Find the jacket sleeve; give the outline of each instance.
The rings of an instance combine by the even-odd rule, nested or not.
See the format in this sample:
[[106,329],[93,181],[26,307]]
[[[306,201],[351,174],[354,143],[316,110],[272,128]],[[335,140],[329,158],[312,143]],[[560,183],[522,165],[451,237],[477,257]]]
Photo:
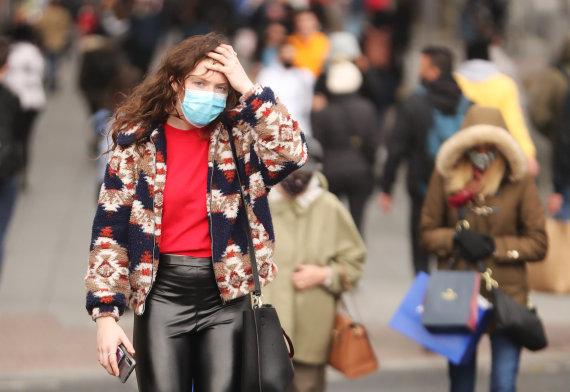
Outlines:
[[251,159],[256,156],[257,162],[250,163],[258,166],[266,186],[271,186],[277,184],[289,174],[304,165],[308,158],[307,149],[303,132],[299,129],[298,124],[290,115],[285,106],[276,99],[272,90],[268,86],[264,88],[257,84],[252,89],[240,98],[240,105],[228,113],[227,117],[224,121],[225,126],[232,127],[233,135],[242,141],[236,143],[237,149],[241,145],[244,157]]
[[521,193],[518,222],[520,228],[518,235],[514,235],[496,236],[494,239],[496,248],[493,257],[499,262],[539,261],[545,258],[547,249],[547,237],[545,229],[545,216],[541,201],[536,186],[532,177],[527,175],[523,181]]
[[103,184],[99,196],[97,210],[94,218],[89,256],[89,264],[85,280],[87,294],[86,299],[86,307],[93,320],[105,316],[113,316],[117,321],[123,313],[127,304],[130,293],[128,253],[127,249],[129,221],[133,200],[134,190],[132,172],[128,167],[129,163],[132,159],[127,151],[119,146],[114,150],[107,166]]
[[329,264],[332,273],[331,278],[331,283],[328,290],[334,294],[338,294],[350,289],[361,278],[363,271],[363,266],[366,256],[366,251],[364,243],[359,233],[349,212],[338,202],[337,217],[338,224],[337,237],[334,242],[336,249],[333,258]]
[[449,212],[443,189],[443,178],[435,169],[432,175],[422,209],[419,230],[419,238],[420,246],[430,253],[434,253],[440,257],[447,257],[451,256],[453,249],[453,237],[456,229],[446,226],[446,219]]
[[409,114],[404,105],[400,105],[397,111],[396,121],[394,127],[388,137],[387,150],[388,156],[384,165],[381,177],[379,183],[382,192],[390,194],[397,175],[397,171],[401,161],[408,154],[411,147],[412,123],[411,125]]
[[508,80],[505,86],[505,98],[501,107],[505,122],[509,131],[519,144],[523,151],[527,157],[536,157],[536,150],[525,121],[520,103],[519,93],[516,85],[512,80]]

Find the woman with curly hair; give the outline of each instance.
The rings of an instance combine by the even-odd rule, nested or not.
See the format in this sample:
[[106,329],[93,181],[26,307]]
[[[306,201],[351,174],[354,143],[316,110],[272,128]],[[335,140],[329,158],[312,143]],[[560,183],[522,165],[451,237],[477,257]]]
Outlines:
[[[252,84],[232,48],[219,35],[213,33],[186,39],[169,52],[155,73],[148,76],[117,110],[111,130],[113,145],[94,221],[86,282],[87,293],[86,308],[97,323],[97,345],[99,361],[111,375],[119,375],[115,353],[121,342],[132,355],[136,348],[137,380],[140,391],[203,391],[234,391],[239,389],[239,362],[241,355],[242,312],[250,306],[249,294],[254,288],[248,252],[256,253],[261,286],[269,283],[277,272],[272,259],[274,235],[267,199],[269,189],[305,163],[307,152],[303,134],[271,89]],[[117,322],[127,306],[135,312],[133,346]],[[254,249],[248,249],[244,218],[249,220]],[[238,162],[233,159],[229,138],[235,141]],[[245,212],[240,203],[240,184],[246,195]],[[240,174],[244,184],[237,182],[236,169]]]

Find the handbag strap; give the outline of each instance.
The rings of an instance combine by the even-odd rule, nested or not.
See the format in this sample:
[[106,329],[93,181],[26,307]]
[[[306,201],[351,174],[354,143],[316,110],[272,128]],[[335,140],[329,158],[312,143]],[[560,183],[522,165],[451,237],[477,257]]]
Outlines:
[[287,343],[288,347],[288,352],[289,358],[293,358],[294,356],[294,347],[292,341],[288,335],[282,327],[282,333]]
[[345,291],[337,295],[338,304],[343,307],[347,315],[352,319],[358,324],[361,324],[360,320],[362,320],[360,313],[356,304],[356,301],[352,292],[353,286],[346,275],[346,271],[344,266],[340,265],[341,273],[341,281]]
[[236,149],[231,128],[229,126],[228,131],[229,141],[235,166],[235,170],[239,185],[241,203],[244,213],[244,222],[243,222],[246,233],[248,245],[250,262],[254,281],[253,302],[253,308],[258,307],[262,305],[261,300],[261,290],[254,245],[253,243],[250,224],[247,211],[244,193],[243,191],[241,178],[238,167],[238,161]]

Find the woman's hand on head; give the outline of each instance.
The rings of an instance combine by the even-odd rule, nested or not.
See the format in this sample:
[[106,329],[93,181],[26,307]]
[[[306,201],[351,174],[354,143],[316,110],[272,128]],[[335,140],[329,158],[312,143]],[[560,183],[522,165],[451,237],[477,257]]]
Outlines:
[[119,372],[116,355],[117,347],[122,343],[130,354],[134,355],[135,351],[133,346],[121,327],[117,323],[113,317],[101,317],[96,320],[97,326],[97,350],[99,363],[112,375],[119,376]]
[[205,65],[207,69],[223,73],[226,77],[233,88],[242,95],[248,91],[254,86],[240,62],[234,49],[230,45],[224,44],[220,44],[213,52],[209,52],[208,55],[214,61]]

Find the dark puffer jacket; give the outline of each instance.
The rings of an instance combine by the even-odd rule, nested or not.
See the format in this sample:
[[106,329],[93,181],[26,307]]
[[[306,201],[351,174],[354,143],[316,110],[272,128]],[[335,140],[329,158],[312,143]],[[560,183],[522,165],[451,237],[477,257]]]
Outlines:
[[356,177],[372,178],[372,169],[374,164],[375,154],[379,139],[377,117],[373,105],[366,99],[355,93],[353,94],[331,95],[327,106],[322,110],[312,115],[313,136],[322,144],[324,151],[324,165],[323,172],[329,181],[350,179]]

